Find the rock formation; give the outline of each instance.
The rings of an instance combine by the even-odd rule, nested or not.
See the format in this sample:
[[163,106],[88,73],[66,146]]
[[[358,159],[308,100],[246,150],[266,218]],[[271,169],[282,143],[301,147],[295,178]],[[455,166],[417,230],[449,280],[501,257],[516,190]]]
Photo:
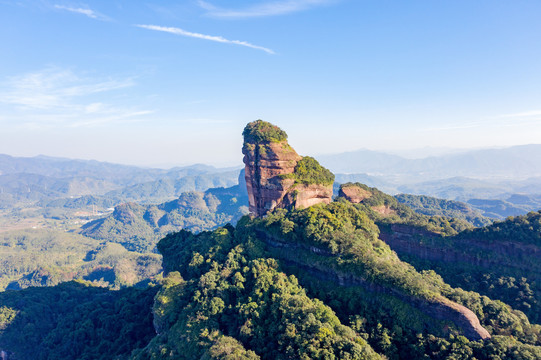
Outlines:
[[370,191],[352,183],[347,183],[349,184],[344,184],[340,186],[339,193],[339,197],[342,197],[349,201],[353,203],[360,203],[364,200],[369,198],[373,195]]
[[[347,183],[345,184],[341,184],[338,195],[338,197],[343,198],[354,204],[362,203],[366,203],[366,201],[374,196],[378,197],[379,190],[371,188],[363,184],[357,183]],[[370,206],[371,209],[383,217],[385,217],[396,214],[396,210],[387,204],[383,204],[374,205]],[[377,193],[373,193],[374,189]]]
[[287,134],[276,126],[261,120],[257,120],[248,124],[243,131],[244,141],[243,151],[244,157],[246,183],[249,199],[249,211],[257,216],[263,216],[275,208],[303,208],[319,203],[330,203],[332,199],[332,185],[334,181],[334,175],[328,170],[324,168],[313,158],[299,156],[287,141]]

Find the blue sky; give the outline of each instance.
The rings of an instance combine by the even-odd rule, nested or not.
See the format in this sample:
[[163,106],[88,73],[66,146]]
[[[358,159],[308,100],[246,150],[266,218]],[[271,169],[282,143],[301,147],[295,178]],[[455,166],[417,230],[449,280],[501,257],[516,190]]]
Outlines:
[[245,123],[259,118],[275,123],[288,132],[291,144],[304,156],[361,149],[389,150],[431,147],[472,148],[541,143],[541,1],[470,0],[436,1],[337,0],[171,1],[75,1],[55,0],[0,1],[0,152],[18,156],[49,155],[143,165],[166,165],[200,163],[220,165],[241,165],[241,133]]

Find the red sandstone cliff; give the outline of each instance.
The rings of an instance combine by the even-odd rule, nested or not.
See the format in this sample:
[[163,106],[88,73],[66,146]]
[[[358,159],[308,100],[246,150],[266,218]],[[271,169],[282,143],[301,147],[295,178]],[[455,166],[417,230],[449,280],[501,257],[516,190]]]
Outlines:
[[[306,177],[306,173],[300,174],[298,170],[302,159],[288,143],[286,134],[281,129],[267,122],[257,120],[247,125],[243,133],[244,137],[244,144],[243,148],[246,182],[249,198],[249,211],[257,216],[262,216],[275,208],[303,208],[319,203],[330,203],[332,199],[332,181],[312,181],[312,177]],[[330,174],[326,169],[317,164],[321,169]],[[310,158],[312,162],[316,161]]]

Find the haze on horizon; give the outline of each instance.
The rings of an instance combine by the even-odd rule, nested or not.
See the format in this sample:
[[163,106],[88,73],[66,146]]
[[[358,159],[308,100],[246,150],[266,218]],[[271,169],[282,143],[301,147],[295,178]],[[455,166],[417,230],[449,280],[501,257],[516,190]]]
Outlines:
[[136,165],[183,164],[203,163],[218,165],[241,165],[241,131],[247,122],[260,118],[278,125],[288,132],[290,141],[301,154],[339,153],[358,149],[391,150],[434,148],[464,149],[508,146],[541,142],[541,42],[541,1],[475,1],[432,2],[428,1],[281,0],[237,1],[233,7],[226,0],[186,1],[171,5],[156,1],[141,3],[112,1],[24,0],[0,2],[0,89],[0,153],[16,156],[44,155],[97,160]]

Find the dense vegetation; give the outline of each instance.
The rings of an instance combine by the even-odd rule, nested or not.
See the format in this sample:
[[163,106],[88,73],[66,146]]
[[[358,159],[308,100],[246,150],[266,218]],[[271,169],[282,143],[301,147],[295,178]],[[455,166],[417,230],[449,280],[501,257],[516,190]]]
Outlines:
[[482,215],[480,211],[473,209],[467,204],[462,202],[435,198],[424,195],[416,195],[400,194],[395,196],[399,203],[406,205],[415,211],[422,214],[432,216],[442,216],[450,218],[459,219],[463,220],[477,227],[481,227],[491,224],[492,220]]
[[501,241],[511,241],[526,244],[541,246],[541,210],[537,212],[530,212],[525,215],[509,218],[505,221],[497,221],[493,224],[484,228],[468,230],[460,235],[460,238],[472,238],[481,237],[485,241],[491,243]]
[[0,233],[0,290],[9,289],[19,289],[31,286],[51,286],[74,279],[82,279],[91,281],[96,285],[117,288],[139,284],[142,285],[161,272],[161,257],[157,254],[143,254],[129,251],[117,244],[101,242],[75,234],[56,231],[35,229],[13,232]]
[[[185,230],[167,236],[158,243],[166,274],[161,287],[144,290],[129,289],[116,292],[73,284],[47,289],[30,289],[0,294],[0,347],[31,358],[46,359],[124,358],[147,359],[377,359],[381,353],[390,359],[536,359],[541,357],[541,328],[531,324],[524,314],[499,301],[449,286],[433,271],[418,272],[410,265],[400,260],[390,248],[378,238],[379,228],[362,207],[341,200],[326,206],[320,205],[293,211],[277,210],[262,219],[241,218],[236,228],[229,225],[210,232],[195,234]],[[493,338],[482,341],[472,341],[463,336],[461,327],[453,322],[433,319],[422,307],[446,298],[466,306],[475,313]],[[149,299],[155,294],[158,289],[153,306],[155,333],[150,322]],[[76,298],[79,305],[62,306],[71,303]],[[21,308],[21,297],[28,299]],[[43,316],[37,320],[38,309]]]
[[53,287],[31,288],[19,291],[0,292],[0,349],[8,349],[18,359],[52,360],[57,359],[89,360],[102,359],[125,359],[135,349],[146,345],[154,335],[151,308],[157,289],[151,287],[144,289],[129,288],[118,291],[114,291],[90,286],[84,282],[70,282]]
[[244,142],[246,143],[277,142],[287,140],[287,136],[286,132],[281,129],[277,126],[265,121],[261,120],[257,120],[247,124],[243,131]]
[[[541,288],[539,284],[541,277],[541,265],[539,258],[541,231],[541,212],[532,212],[526,215],[510,218],[504,221],[499,221],[489,226],[465,231],[454,237],[446,238],[427,238],[412,239],[412,244],[418,244],[425,249],[419,254],[397,250],[402,258],[421,269],[434,269],[450,284],[480,293],[505,302],[522,311],[533,321],[537,323],[541,322]],[[436,254],[429,258],[420,254]]]
[[[312,251],[274,245],[269,247],[270,255],[283,259],[286,271],[297,275],[301,284],[313,295],[330,305],[343,322],[351,321],[350,326],[360,332],[376,350],[384,353],[390,358],[421,358],[428,355],[432,358],[497,358],[533,359],[540,356],[541,327],[530,323],[523,313],[512,309],[507,305],[476,293],[451,288],[433,271],[416,272],[413,268],[390,255],[387,245],[379,243],[372,236],[366,219],[361,220],[363,212],[354,212],[349,204],[332,204],[325,207],[315,206],[304,210],[287,213],[278,211],[264,219],[251,222],[249,226],[265,232],[274,241],[283,240],[288,244],[306,243]],[[431,298],[439,294],[466,306],[476,313],[484,327],[492,333],[492,339],[481,343],[466,340],[463,336],[447,335],[446,339],[433,327],[427,332],[426,316],[414,307],[389,294],[375,296],[370,286],[351,286],[356,283],[352,274],[379,284],[391,285],[394,290],[401,289],[411,295]],[[350,286],[336,287],[337,280],[344,276]],[[329,253],[338,254],[337,259],[333,261]],[[451,330],[448,323],[443,329]],[[332,272],[343,275],[333,277]],[[314,244],[318,255],[314,255]],[[430,321],[433,326],[438,322]]]
[[188,232],[182,232],[168,236],[159,243],[160,252],[172,255],[164,257],[164,267],[169,273],[165,285],[157,296],[155,308],[160,333],[137,358],[142,359],[161,359],[163,354],[176,359],[214,358],[241,359],[375,359],[379,358],[365,341],[350,328],[342,325],[330,308],[319,301],[308,297],[295,279],[279,272],[277,260],[261,258],[250,260],[249,249],[255,244],[238,242],[244,236],[236,237],[233,227],[226,227],[211,233],[203,233],[196,236]]
[[[73,234],[50,233],[42,243],[34,232],[5,234],[0,240],[7,261],[2,260],[10,272],[4,283],[17,287],[33,285],[52,285],[75,277],[86,279],[49,288],[34,288],[0,293],[0,348],[13,352],[19,358],[66,359],[376,359],[385,356],[389,359],[541,359],[541,328],[539,324],[539,291],[535,284],[541,271],[537,256],[541,233],[541,211],[476,229],[462,220],[419,214],[390,196],[361,184],[348,184],[362,188],[370,195],[356,205],[341,198],[331,204],[290,211],[278,209],[261,219],[240,218],[236,227],[230,225],[196,234],[185,230],[165,236],[156,246],[163,255],[164,278],[159,286],[142,289],[122,287],[150,276],[143,271],[156,265],[157,255],[142,255],[129,252],[117,243],[95,241]],[[130,235],[118,242],[141,249],[149,249],[129,236],[146,232],[139,225],[149,226],[148,235],[157,237],[156,227],[171,225],[169,214],[176,212],[185,227],[187,218],[192,218],[194,231],[203,230],[206,219],[215,227],[228,221],[229,217],[207,218],[209,214],[231,214],[238,210],[241,197],[232,189],[215,189],[204,194],[191,193],[158,206],[126,205],[117,209],[104,236]],[[427,309],[453,301],[472,310],[492,338],[484,340],[469,339],[462,325],[448,319],[434,318]],[[414,230],[406,238],[411,244],[429,249],[424,254],[446,253],[442,260],[395,252],[379,237],[393,233],[395,225]],[[429,199],[420,202],[439,211],[454,211],[452,204],[434,203]],[[44,264],[36,271],[30,271],[33,260]],[[122,289],[116,292],[98,287],[104,285]]]
[[[308,209],[289,212],[278,210],[261,220],[241,220],[236,229],[229,227],[215,232],[196,235],[186,232],[170,235],[158,244],[164,255],[164,268],[169,271],[170,285],[157,298],[157,311],[159,322],[165,331],[156,337],[147,348],[139,354],[141,359],[159,358],[160,352],[183,358],[179,351],[188,351],[185,356],[216,358],[227,354],[241,358],[282,358],[284,352],[275,341],[283,336],[272,325],[279,323],[284,325],[278,329],[294,329],[287,338],[290,342],[305,327],[300,324],[291,325],[283,316],[295,311],[288,307],[279,307],[279,321],[265,310],[265,305],[282,298],[276,294],[272,296],[256,287],[256,294],[250,293],[251,305],[239,304],[245,291],[252,290],[250,279],[259,284],[278,284],[273,288],[286,286],[275,275],[269,274],[269,266],[298,276],[301,285],[308,289],[307,303],[313,295],[328,304],[340,319],[378,351],[389,358],[480,359],[534,359],[541,356],[540,328],[530,324],[524,315],[502,303],[474,293],[452,288],[432,271],[418,273],[407,264],[397,259],[386,245],[377,239],[378,228],[363,212],[346,203],[335,203],[328,206],[315,206]],[[436,296],[443,296],[467,306],[477,314],[481,322],[492,334],[492,339],[481,342],[469,341],[450,323],[440,323],[428,318],[417,307],[389,294],[375,296],[370,286],[351,286],[356,276],[375,284],[385,284],[413,296],[430,299]],[[332,274],[349,274],[350,286],[338,286]],[[296,348],[295,358],[300,358],[313,348],[296,347],[287,342],[292,350]],[[263,328],[259,327],[261,316],[273,319]],[[310,344],[311,335],[303,332],[304,344]],[[237,308],[250,309],[248,317]],[[319,354],[311,353],[310,358],[319,358]],[[270,333],[271,337],[260,338]],[[258,271],[253,273],[256,263]]]

